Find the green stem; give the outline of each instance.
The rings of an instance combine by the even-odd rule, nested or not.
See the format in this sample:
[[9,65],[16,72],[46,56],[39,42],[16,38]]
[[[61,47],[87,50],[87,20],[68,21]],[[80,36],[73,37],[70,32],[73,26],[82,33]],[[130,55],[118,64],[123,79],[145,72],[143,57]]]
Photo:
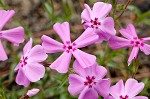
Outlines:
[[114,5],[113,3],[113,15],[112,16],[114,20],[115,18],[116,10],[117,6],[116,8],[117,4],[117,2],[116,0]]
[[135,78],[135,76],[138,71],[139,65],[137,59],[135,59],[134,62],[134,66],[133,71],[132,78]]
[[119,19],[123,14],[126,10],[128,5],[133,1],[135,0],[128,0],[125,6],[123,11],[121,13],[115,20]]
[[123,28],[119,21],[117,20],[115,20],[115,21],[119,27],[119,28]]

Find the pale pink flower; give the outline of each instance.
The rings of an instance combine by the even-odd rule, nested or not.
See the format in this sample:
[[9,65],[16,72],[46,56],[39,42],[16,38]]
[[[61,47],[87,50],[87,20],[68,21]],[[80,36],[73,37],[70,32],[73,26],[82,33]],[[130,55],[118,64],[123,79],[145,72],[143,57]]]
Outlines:
[[125,85],[124,86],[123,80],[121,80],[117,83],[115,83],[117,84],[111,87],[110,88],[110,94],[113,96],[108,98],[109,99],[149,99],[147,97],[143,96],[135,96],[138,94],[144,89],[144,83],[140,82],[142,83],[138,83],[138,81],[134,79],[130,78],[126,81]]
[[29,89],[26,95],[30,97],[35,96],[40,90],[36,88],[34,88],[30,90]]
[[111,36],[116,34],[116,31],[114,27],[114,21],[112,17],[106,17],[110,11],[112,7],[112,5],[110,4],[105,3],[101,2],[96,2],[94,5],[92,11],[90,8],[87,4],[83,5],[85,6],[85,8],[81,14],[82,22],[84,26],[85,29],[89,28],[93,29],[93,31],[99,35],[99,41],[103,41],[103,40],[107,41]]
[[110,81],[109,79],[104,79],[102,78],[106,75],[107,71],[104,67],[100,66],[99,67],[97,63],[96,62],[93,66],[85,68],[82,68],[78,62],[76,60],[73,65],[73,69],[75,70],[76,74],[70,74],[69,77],[69,85],[68,90],[71,95],[75,95],[80,94],[78,99],[98,99],[98,94],[99,94],[104,97],[107,97],[109,95]]
[[18,71],[18,73],[16,77],[16,83],[20,85],[22,85],[26,87],[30,84],[30,80],[32,82],[35,82],[39,80],[43,77],[45,72],[45,67],[39,63],[43,61],[47,58],[47,55],[44,50],[42,46],[41,45],[37,45],[32,48],[32,40],[31,38],[24,47],[23,50],[23,54],[20,60],[20,61],[17,66],[16,66],[14,70],[17,71]]
[[[129,24],[126,29],[121,29],[120,32],[125,38],[121,38],[121,37],[114,36],[110,38],[109,43],[110,47],[115,50],[122,48],[133,47],[132,51],[128,60],[128,66],[130,65],[133,59],[137,59],[138,54],[139,50],[139,49],[145,53],[147,55],[149,55],[150,53],[150,45],[146,44],[149,40],[150,42],[150,37],[144,38],[138,38],[137,33],[136,35],[136,31],[133,25],[131,24]],[[126,38],[128,39],[125,39]]]
[[1,40],[3,40],[1,39],[6,40],[12,43],[16,46],[20,45],[18,44],[24,42],[24,30],[20,25],[19,27],[8,30],[2,30],[2,29],[4,26],[11,18],[15,13],[14,10],[7,10],[9,11],[4,10],[0,10],[0,61],[4,61],[8,59],[6,58],[8,58],[3,46]]
[[70,35],[70,30],[69,23],[67,22],[65,22],[61,24],[60,23],[56,23],[53,27],[53,28],[55,31],[59,36],[63,43],[63,44],[45,35],[43,35],[41,39],[42,39],[43,42],[42,45],[46,52],[49,53],[63,52],[64,53],[49,66],[51,67],[49,68],[54,69],[61,73],[66,73],[68,70],[72,55],[73,55],[82,67],[85,68],[90,66],[94,64],[96,60],[96,57],[93,55],[88,54],[78,49],[89,45],[93,43],[98,40],[98,35],[97,35],[90,29],[88,29],[85,31],[83,33],[80,37],[73,42],[71,44]]

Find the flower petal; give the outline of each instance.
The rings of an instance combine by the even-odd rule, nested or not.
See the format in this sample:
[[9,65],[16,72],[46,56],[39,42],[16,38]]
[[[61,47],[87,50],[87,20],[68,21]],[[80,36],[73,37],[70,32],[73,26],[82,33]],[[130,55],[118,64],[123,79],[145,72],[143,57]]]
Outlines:
[[92,75],[92,70],[89,70],[92,68],[89,68],[93,66],[91,66],[86,68],[82,68],[78,61],[76,59],[73,64],[73,69],[74,69],[76,73],[85,78],[86,78],[86,76]]
[[128,66],[131,64],[132,60],[137,58],[138,53],[139,49],[139,47],[133,47],[133,48],[130,54],[128,61]]
[[116,31],[114,27],[114,21],[112,17],[107,17],[102,20],[102,25],[101,23],[100,29],[104,32],[110,34],[108,35],[114,36],[116,33]]
[[19,85],[23,85],[25,87],[29,86],[30,82],[26,76],[25,75],[22,69],[23,68],[19,69],[18,73],[16,77],[16,83]]
[[103,98],[106,99],[115,99],[115,98],[109,95],[109,96]]
[[46,52],[49,53],[61,52],[64,51],[63,46],[63,44],[59,42],[58,42],[55,40],[45,35],[43,35],[41,39],[42,39],[43,43],[42,41],[42,45]]
[[150,53],[150,45],[149,45],[145,43],[144,46],[141,46],[140,49],[142,51],[147,55],[149,55]]
[[0,10],[0,30],[2,30],[2,29],[7,22],[12,18],[15,13],[14,10],[6,10],[8,11],[4,10]]
[[23,71],[28,79],[32,82],[36,82],[37,81],[41,79],[39,78],[43,78],[45,73],[45,67],[42,65],[38,63],[28,63],[27,65],[23,67]]
[[20,66],[21,68],[21,63],[19,62],[15,68],[14,71],[15,73],[18,69],[19,71]]
[[116,83],[117,84],[110,87],[110,94],[115,98],[119,98],[121,96],[119,95],[124,95],[124,89],[125,91],[123,80],[120,80],[120,81]]
[[147,38],[140,38],[143,39],[144,42],[146,42],[150,41],[150,37],[145,37]]
[[136,35],[135,27],[131,24],[129,24],[126,29],[120,29],[119,31],[122,35],[128,39],[132,39],[136,37],[138,38],[137,33]]
[[90,7],[86,4],[84,4],[85,8],[81,14],[81,16],[82,20],[86,22],[90,22],[91,18],[91,11]]
[[48,56],[45,52],[42,46],[41,45],[37,45],[33,47],[30,51],[28,55],[29,59],[28,58],[29,62],[41,62],[45,60],[46,60],[46,59]]
[[94,88],[91,88],[85,87],[83,91],[81,93],[78,99],[98,99],[98,94]]
[[61,56],[54,61],[50,66],[51,69],[55,69],[56,70],[60,73],[64,73],[68,72],[68,70],[70,63],[72,54],[70,53],[64,52]]
[[135,96],[141,92],[144,88],[144,83],[143,82],[139,83],[138,82],[137,80],[130,78],[126,81],[125,86],[125,92],[128,96],[129,94],[130,99],[131,98]]
[[94,32],[92,28],[87,28],[82,34],[81,36],[74,41],[76,43],[76,47],[79,48],[80,48],[90,45],[94,43],[98,40],[99,36],[95,33]]
[[72,95],[76,95],[80,93],[81,93],[81,92],[84,88],[85,87],[84,84],[85,79],[75,74],[70,74],[69,77],[69,84],[70,84],[68,88],[69,93]]
[[64,43],[66,43],[66,41],[70,41],[70,27],[68,22],[63,22],[62,24],[59,23],[55,23],[53,27],[54,30],[59,36],[63,42]]
[[111,37],[111,35],[102,31],[103,30],[98,29],[96,32],[99,36],[99,42],[106,41],[108,41]]
[[133,46],[130,41],[124,38],[119,37],[115,36],[112,36],[109,40],[109,45],[112,49],[116,50],[121,48],[125,48]]
[[93,66],[91,66],[92,71],[92,75],[96,76],[97,79],[101,79],[105,77],[107,73],[107,71],[103,66],[99,66],[96,62]]
[[26,54],[27,53],[31,50],[32,46],[32,38],[30,38],[30,39],[26,44],[23,49],[23,53]]
[[73,55],[82,67],[85,68],[93,65],[96,61],[96,57],[93,55],[88,54],[78,49],[77,49],[72,53]]
[[75,60],[73,65],[73,69],[74,69],[76,73],[85,78],[86,78],[86,76],[92,75],[96,77],[97,79],[101,79],[106,75],[107,71],[104,67],[100,66],[99,67],[97,63],[96,63],[91,66],[86,68],[82,68],[78,61],[76,60]]
[[137,96],[135,97],[131,98],[133,99],[148,99],[148,97],[142,96]]
[[84,29],[91,28],[91,23],[89,22],[84,22],[83,20],[82,24],[84,28]]
[[107,16],[110,11],[112,7],[112,5],[110,4],[105,3],[101,2],[96,2],[93,7],[93,10],[92,11],[95,17],[99,18],[103,18]]
[[100,81],[96,83],[96,87],[95,85],[94,87],[101,96],[106,97],[109,95],[110,83],[110,79],[101,79],[103,80],[98,80]]
[[7,55],[2,44],[1,39],[0,42],[0,61],[4,61],[8,59]]
[[1,31],[2,33],[2,37],[0,37],[9,41],[15,45],[15,46],[19,46],[19,42],[20,43],[24,42],[24,31],[23,27],[19,26],[21,27],[14,28],[9,30]]

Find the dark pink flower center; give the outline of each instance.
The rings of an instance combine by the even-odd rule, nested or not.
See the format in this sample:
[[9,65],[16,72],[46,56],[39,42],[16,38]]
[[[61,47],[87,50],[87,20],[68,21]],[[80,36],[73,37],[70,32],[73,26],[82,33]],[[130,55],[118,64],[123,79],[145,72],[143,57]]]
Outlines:
[[86,78],[86,82],[85,80],[84,85],[89,86],[89,88],[92,88],[93,85],[96,85],[95,78],[94,76],[89,77],[91,76],[87,76]]
[[127,95],[123,96],[121,94],[120,99],[128,99],[128,96]]
[[20,61],[22,67],[26,65],[27,63],[28,57],[26,56],[25,58],[24,55]]
[[93,20],[91,19],[90,23],[91,21],[91,27],[94,28],[98,29],[98,28],[101,24],[102,23],[98,21],[98,18],[96,18]]
[[71,50],[72,48],[72,46],[68,46],[68,49]]
[[134,37],[131,41],[131,45],[132,43],[134,47],[137,47],[144,46],[144,42],[143,39],[139,39],[136,37]]
[[2,33],[0,33],[0,39],[2,37]]
[[63,47],[65,49],[67,53],[72,52],[76,50],[75,45],[76,47],[76,43],[71,43],[70,41],[66,41],[66,45],[65,43]]

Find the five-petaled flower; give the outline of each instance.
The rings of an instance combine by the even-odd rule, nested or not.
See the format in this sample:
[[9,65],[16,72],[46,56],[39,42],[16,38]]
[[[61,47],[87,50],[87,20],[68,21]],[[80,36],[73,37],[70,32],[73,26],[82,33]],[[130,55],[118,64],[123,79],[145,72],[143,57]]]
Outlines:
[[45,71],[45,67],[38,62],[40,62],[44,61],[47,57],[48,56],[45,52],[42,46],[41,45],[37,45],[32,48],[32,40],[31,38],[24,47],[23,50],[23,54],[21,58],[19,63],[18,64],[15,68],[14,70],[17,71],[18,69],[18,73],[16,77],[16,83],[20,85],[22,85],[26,87],[30,84],[30,80],[32,82],[35,82],[39,80],[44,76]]
[[94,5],[92,11],[90,8],[87,4],[85,4],[85,8],[81,14],[82,22],[84,26],[85,29],[89,28],[93,29],[93,31],[99,35],[99,41],[108,40],[113,34],[113,37],[116,33],[116,31],[114,27],[114,21],[112,17],[106,17],[110,11],[112,7],[112,5],[110,4],[105,3],[101,2],[96,2]]
[[135,59],[137,59],[139,49],[145,53],[147,55],[149,55],[150,53],[150,45],[146,44],[149,40],[150,42],[150,37],[144,38],[138,38],[138,37],[135,30],[134,26],[131,24],[129,24],[126,29],[121,29],[120,32],[123,36],[127,38],[127,39],[115,36],[112,36],[109,41],[109,44],[111,48],[116,50],[117,49],[131,47],[133,47],[132,51],[128,60],[128,66],[130,65],[132,60]]
[[76,60],[73,65],[74,71],[75,69],[76,74],[70,74],[69,77],[69,84],[68,91],[69,91],[71,95],[75,95],[80,94],[78,99],[98,99],[98,92],[101,96],[106,97],[109,95],[110,81],[109,79],[104,79],[102,78],[106,75],[107,71],[104,67],[100,66],[99,67],[97,63],[95,63],[95,64],[91,66],[86,68],[82,68],[78,62]]
[[91,29],[88,29],[85,31],[83,33],[80,37],[73,42],[71,44],[70,35],[70,30],[69,23],[67,22],[65,22],[61,24],[60,23],[56,23],[53,27],[55,31],[59,36],[63,42],[64,44],[61,43],[47,36],[43,35],[41,39],[42,39],[43,43],[42,44],[43,47],[47,53],[53,53],[60,52],[64,51],[62,55],[51,64],[50,67],[52,69],[54,69],[61,73],[66,73],[68,70],[72,54],[83,68],[85,68],[93,65],[96,61],[96,57],[93,55],[88,54],[78,49],[89,45],[96,42],[94,41],[97,41],[98,37]]
[[19,27],[8,30],[2,30],[2,29],[4,26],[11,18],[15,13],[14,10],[7,10],[9,11],[4,10],[0,10],[0,60],[3,61],[7,60],[7,58],[8,58],[3,46],[1,40],[2,39],[6,40],[12,43],[16,46],[20,45],[18,44],[24,42],[24,30],[20,25]]
[[142,83],[138,83],[137,80],[130,78],[126,81],[125,85],[124,86],[123,80],[121,80],[117,83],[115,83],[117,84],[111,87],[110,88],[110,94],[113,95],[108,98],[109,99],[149,99],[147,97],[143,96],[135,96],[138,94],[144,89],[144,83],[140,82]]

